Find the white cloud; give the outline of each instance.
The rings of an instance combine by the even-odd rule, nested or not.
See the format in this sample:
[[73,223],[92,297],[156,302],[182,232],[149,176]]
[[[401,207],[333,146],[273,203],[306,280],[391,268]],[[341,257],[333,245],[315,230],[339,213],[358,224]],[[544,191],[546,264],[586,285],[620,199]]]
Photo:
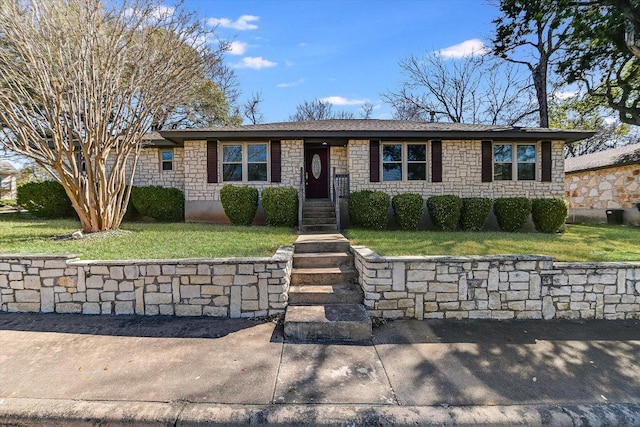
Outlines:
[[330,104],[343,106],[348,105],[360,105],[364,104],[369,101],[366,99],[349,99],[339,96],[328,96],[330,97],[321,98],[321,101]]
[[242,55],[246,52],[247,48],[247,43],[238,41],[234,41],[230,43],[228,53],[232,55]]
[[306,79],[302,78],[298,80],[293,82],[285,82],[277,84],[278,89],[279,88],[283,88],[294,87],[299,85],[305,82],[305,80]]
[[580,90],[567,90],[565,91],[557,91],[553,93],[553,97],[557,98],[559,100],[564,100],[569,99],[575,97],[580,94]]
[[244,57],[241,62],[235,65],[236,68],[244,68],[259,69],[273,67],[277,65],[277,63],[272,61],[267,60],[261,57]]
[[258,16],[250,15],[241,15],[237,20],[233,21],[227,18],[211,18],[207,20],[208,24],[215,27],[218,26],[224,28],[228,28],[237,30],[241,31],[250,30],[254,30],[258,28],[258,26],[252,22],[258,21],[260,19]]
[[436,51],[435,53],[440,56],[446,58],[460,58],[485,54],[489,52],[489,48],[479,39],[470,39],[458,44]]

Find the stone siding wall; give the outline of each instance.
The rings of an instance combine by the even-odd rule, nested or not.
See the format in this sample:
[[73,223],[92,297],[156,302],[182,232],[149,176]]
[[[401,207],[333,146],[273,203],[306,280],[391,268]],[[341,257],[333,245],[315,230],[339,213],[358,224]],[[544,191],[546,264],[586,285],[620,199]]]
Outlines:
[[173,260],[113,261],[80,261],[71,256],[0,255],[0,311],[17,312],[44,312],[98,314],[174,315],[178,316],[257,317],[282,313],[286,307],[292,261],[292,247],[284,247],[279,249],[273,257],[265,258]]
[[618,167],[589,171],[567,173],[565,179],[565,197],[569,202],[571,208],[584,209],[616,209],[635,208],[637,203],[640,203],[640,165],[627,165]]
[[172,188],[177,188],[184,192],[185,176],[184,148],[180,147],[173,148],[173,170],[162,170],[160,158],[162,149],[150,147],[142,149],[138,162],[134,179],[134,185],[139,186],[151,186],[153,185]]
[[365,304],[371,315],[386,318],[440,319],[444,318],[467,319],[551,319],[555,318],[578,319],[619,319],[640,318],[640,263],[555,263],[552,258],[541,256],[432,257],[382,257],[363,247],[353,247],[357,268],[360,273],[360,283],[365,295]]
[[348,146],[348,165],[352,191],[367,189],[384,191],[391,195],[409,192],[418,192],[426,198],[433,195],[452,194],[464,197],[487,197],[491,198],[521,196],[543,198],[562,197],[564,193],[564,168],[563,145],[562,141],[554,141],[552,145],[552,182],[541,182],[541,156],[540,143],[537,143],[537,168],[535,181],[497,181],[484,184],[481,179],[481,141],[466,140],[456,141],[445,140],[442,144],[443,181],[439,183],[430,182],[431,176],[430,142],[428,144],[427,165],[427,181],[382,181],[374,184],[369,181],[369,140],[351,140]]

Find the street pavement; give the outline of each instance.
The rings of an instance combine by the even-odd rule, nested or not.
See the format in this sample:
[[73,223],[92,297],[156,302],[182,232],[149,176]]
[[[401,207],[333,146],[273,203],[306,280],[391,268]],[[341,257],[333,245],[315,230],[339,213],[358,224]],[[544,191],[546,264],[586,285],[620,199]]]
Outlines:
[[372,341],[356,344],[284,342],[281,325],[274,321],[192,318],[0,313],[0,425],[247,425],[640,425],[640,321],[391,321],[376,327]]

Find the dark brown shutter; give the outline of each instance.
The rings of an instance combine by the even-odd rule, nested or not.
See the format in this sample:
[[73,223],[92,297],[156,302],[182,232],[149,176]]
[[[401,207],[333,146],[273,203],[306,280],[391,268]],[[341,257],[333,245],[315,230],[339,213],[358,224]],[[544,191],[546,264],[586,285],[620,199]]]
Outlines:
[[380,140],[371,140],[370,143],[370,178],[370,182],[380,182]]
[[492,182],[493,178],[493,164],[492,160],[493,156],[492,149],[492,141],[482,141],[482,182]]
[[432,178],[432,182],[442,182],[442,141],[431,141],[431,164]]
[[281,141],[277,140],[273,140],[270,145],[271,167],[271,182],[277,183],[281,182]]
[[544,182],[552,182],[552,146],[551,141],[541,141],[541,165],[542,173],[541,180]]
[[218,183],[218,141],[207,141],[207,183]]

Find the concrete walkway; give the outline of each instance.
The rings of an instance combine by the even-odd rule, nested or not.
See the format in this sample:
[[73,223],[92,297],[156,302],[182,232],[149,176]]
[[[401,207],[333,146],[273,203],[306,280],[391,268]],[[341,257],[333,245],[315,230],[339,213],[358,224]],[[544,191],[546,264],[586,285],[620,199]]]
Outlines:
[[186,425],[237,424],[476,425],[603,425],[640,425],[640,321],[549,322],[533,321],[503,322],[491,321],[393,321],[374,329],[373,341],[357,345],[335,344],[284,344],[281,327],[272,322],[186,318],[20,314],[0,313],[0,425]]

